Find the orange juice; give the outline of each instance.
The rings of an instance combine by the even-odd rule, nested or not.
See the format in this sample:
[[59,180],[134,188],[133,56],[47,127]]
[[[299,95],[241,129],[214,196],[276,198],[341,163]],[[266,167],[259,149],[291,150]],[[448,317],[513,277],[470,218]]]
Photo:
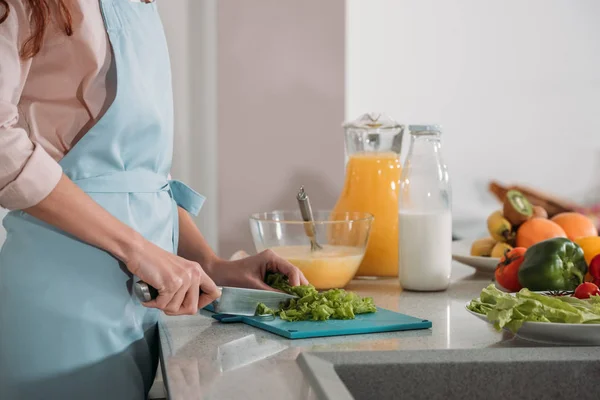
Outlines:
[[364,248],[347,246],[323,245],[322,250],[315,251],[311,251],[310,246],[285,246],[273,247],[271,250],[294,265],[301,270],[309,282],[318,289],[343,288],[353,278],[362,259],[364,254]]
[[333,211],[338,212],[358,211],[372,213],[375,218],[372,225],[367,249],[356,275],[361,276],[393,277],[398,276],[398,189],[401,172],[399,154],[392,152],[361,152],[350,155],[346,168],[346,175],[345,184],[340,197]]

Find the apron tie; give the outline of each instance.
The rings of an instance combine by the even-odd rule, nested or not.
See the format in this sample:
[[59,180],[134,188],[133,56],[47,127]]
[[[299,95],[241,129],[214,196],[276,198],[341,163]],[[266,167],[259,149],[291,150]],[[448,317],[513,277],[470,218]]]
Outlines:
[[201,195],[184,183],[178,180],[168,180],[166,176],[160,174],[155,172],[144,170],[133,170],[131,171],[121,171],[103,175],[73,180],[82,190],[88,193],[154,193],[164,191],[168,191],[176,204],[181,207],[194,216],[198,214],[206,198]]
[[191,214],[197,216],[205,200],[205,197],[201,195],[186,184],[178,180],[169,180],[168,184],[170,188],[171,194],[177,205],[181,207]]

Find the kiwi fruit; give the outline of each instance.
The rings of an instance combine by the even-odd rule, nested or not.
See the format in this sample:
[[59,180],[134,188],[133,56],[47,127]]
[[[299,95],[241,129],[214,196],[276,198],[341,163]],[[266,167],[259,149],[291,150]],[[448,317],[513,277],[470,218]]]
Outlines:
[[534,217],[547,219],[548,218],[548,214],[546,210],[543,207],[539,206],[534,206],[533,209],[533,215]]
[[503,215],[513,226],[517,226],[530,219],[533,215],[533,207],[529,200],[520,192],[516,190],[509,190],[505,196],[503,208]]

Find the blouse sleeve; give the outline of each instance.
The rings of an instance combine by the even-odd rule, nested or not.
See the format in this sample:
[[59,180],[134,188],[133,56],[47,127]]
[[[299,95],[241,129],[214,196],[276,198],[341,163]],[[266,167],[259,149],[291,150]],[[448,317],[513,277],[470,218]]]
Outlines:
[[23,129],[16,126],[19,116],[17,105],[19,101],[31,63],[31,59],[22,60],[19,53],[22,44],[30,34],[29,19],[23,1],[17,0],[9,0],[10,10],[7,18],[0,26],[0,206],[9,209],[24,209],[35,205],[45,198],[56,186],[62,175],[62,170],[59,164],[38,144],[31,141],[27,132]]

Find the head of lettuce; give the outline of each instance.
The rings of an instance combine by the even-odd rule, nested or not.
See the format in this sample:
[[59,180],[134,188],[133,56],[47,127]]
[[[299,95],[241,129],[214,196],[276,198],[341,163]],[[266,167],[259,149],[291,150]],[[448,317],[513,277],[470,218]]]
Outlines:
[[471,301],[467,307],[471,311],[484,315],[492,322],[497,330],[506,328],[515,334],[525,321],[541,322],[596,324],[600,323],[600,296],[593,296],[589,299],[582,300],[569,296],[550,296],[524,289],[515,294],[504,293],[496,288],[494,284],[491,284],[482,291],[479,298]]

